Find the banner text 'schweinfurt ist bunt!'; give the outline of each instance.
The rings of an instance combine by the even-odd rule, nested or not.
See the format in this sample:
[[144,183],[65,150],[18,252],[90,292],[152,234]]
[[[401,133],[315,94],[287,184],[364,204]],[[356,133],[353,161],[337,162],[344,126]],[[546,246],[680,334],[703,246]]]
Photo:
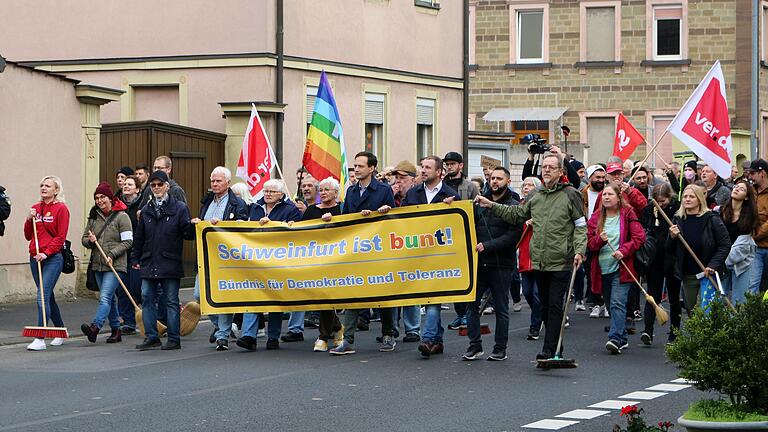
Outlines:
[[373,214],[367,218],[358,214],[337,216],[327,223],[320,220],[294,223],[291,227],[284,223],[271,222],[262,226],[255,222],[221,222],[213,227],[208,221],[197,224],[198,263],[201,288],[202,313],[264,312],[402,306],[407,305],[474,301],[477,264],[476,242],[471,202],[459,201],[451,204],[434,204],[395,209],[384,215]]

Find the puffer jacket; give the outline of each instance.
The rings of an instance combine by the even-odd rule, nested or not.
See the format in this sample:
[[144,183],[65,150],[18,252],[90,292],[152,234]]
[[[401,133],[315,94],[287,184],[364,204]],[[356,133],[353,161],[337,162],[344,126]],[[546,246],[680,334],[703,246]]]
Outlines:
[[[509,224],[498,216],[492,213],[490,209],[474,206],[477,243],[483,243],[484,249],[478,256],[478,264],[481,268],[486,267],[511,269],[515,268],[516,260],[515,247],[520,238],[521,232],[521,224]],[[519,203],[512,198],[511,190],[505,187],[505,194],[496,202],[500,204],[512,206]],[[491,193],[487,193],[486,198],[493,200]]]
[[[86,226],[81,241],[82,245],[92,251],[90,259],[92,271],[107,272],[111,271],[104,258],[98,250],[97,246],[88,239],[88,231],[92,232],[98,236],[97,240],[107,256],[112,259],[115,270],[119,272],[127,272],[127,258],[133,243],[133,231],[129,215],[125,212],[126,206],[122,201],[116,199],[110,215],[106,215],[95,206],[91,208]],[[104,228],[108,218],[110,223]],[[109,219],[112,214],[115,215]]]
[[586,221],[580,194],[570,185],[559,183],[552,188],[539,188],[532,192],[524,204],[517,206],[508,206],[494,202],[491,208],[492,212],[511,224],[521,224],[529,219],[533,219],[533,236],[531,240],[531,257],[534,270],[543,271],[567,271],[572,269],[574,255],[579,254],[583,257],[586,252]]
[[[619,277],[621,283],[634,283],[633,275],[637,275],[634,266],[634,253],[642,246],[646,239],[645,230],[635,214],[633,209],[629,207],[620,209],[619,230],[619,246],[618,250],[624,256],[623,261],[627,267],[619,265]],[[601,212],[595,211],[589,221],[587,230],[588,248],[591,253],[590,270],[592,292],[596,294],[602,294],[602,272],[599,261],[600,250],[608,243],[601,238],[597,228],[598,222]]]
[[[709,211],[702,215],[704,228],[701,234],[701,240],[704,252],[698,257],[704,265],[717,271],[722,272],[724,268],[725,261],[730,251],[731,247],[730,237],[726,228],[720,217],[713,212]],[[676,279],[683,280],[683,263],[684,255],[688,253],[679,238],[668,237],[666,248],[673,251],[675,258],[673,272]],[[673,224],[680,226],[685,221],[676,215],[672,220]]]
[[151,279],[180,278],[184,276],[182,261],[183,239],[194,239],[195,233],[194,225],[192,224],[188,207],[182,202],[177,200],[169,195],[161,206],[157,206],[156,201],[153,199],[142,208],[137,228],[135,232],[132,256],[134,262],[139,262],[142,278]]

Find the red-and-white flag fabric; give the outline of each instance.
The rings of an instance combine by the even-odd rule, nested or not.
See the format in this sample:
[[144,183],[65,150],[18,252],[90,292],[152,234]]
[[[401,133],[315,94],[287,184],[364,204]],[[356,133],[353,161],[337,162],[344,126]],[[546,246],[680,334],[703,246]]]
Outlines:
[[719,60],[712,67],[668,127],[668,131],[691,149],[694,153],[711,167],[720,177],[727,178],[731,175],[732,145],[731,131],[727,103],[725,82]]
[[646,141],[644,138],[622,113],[620,113],[617,120],[615,140],[613,152],[613,156],[618,156],[623,160],[627,160],[639,145]]
[[276,160],[264,128],[254,103],[252,109],[250,118],[244,138],[236,172],[237,176],[243,179],[246,183],[252,196],[258,199],[263,195],[262,189],[265,182],[271,178],[271,171],[276,164]]

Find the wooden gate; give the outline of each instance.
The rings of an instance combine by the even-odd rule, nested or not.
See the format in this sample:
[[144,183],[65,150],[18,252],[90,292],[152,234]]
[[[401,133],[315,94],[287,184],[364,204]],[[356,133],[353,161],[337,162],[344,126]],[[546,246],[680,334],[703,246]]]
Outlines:
[[[201,205],[200,200],[209,190],[210,183],[209,176],[214,167],[224,164],[224,143],[226,138],[224,134],[155,121],[138,121],[121,123],[103,124],[101,131],[100,164],[100,179],[108,181],[116,188],[115,174],[120,167],[127,166],[133,168],[138,164],[144,163],[151,168],[156,157],[162,155],[170,156],[173,162],[171,177],[185,190],[192,218],[198,216]],[[186,277],[195,277],[195,242],[185,242],[184,259],[185,273]]]

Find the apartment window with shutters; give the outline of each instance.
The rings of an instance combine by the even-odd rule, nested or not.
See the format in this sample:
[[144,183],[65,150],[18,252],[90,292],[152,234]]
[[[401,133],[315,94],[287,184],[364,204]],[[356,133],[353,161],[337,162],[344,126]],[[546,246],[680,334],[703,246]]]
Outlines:
[[519,10],[517,13],[517,63],[542,63],[544,47],[543,24],[544,13],[543,10]]
[[682,60],[682,5],[657,5],[653,7],[653,55],[654,60]]
[[418,159],[430,155],[435,154],[434,142],[435,142],[434,132],[435,116],[435,99],[417,98],[416,109],[416,141],[417,155]]
[[385,114],[386,94],[372,93],[365,92],[365,110],[364,114],[365,128],[365,151],[371,152],[377,156],[380,162],[379,166],[383,166],[385,160]]
[[616,53],[616,33],[615,29],[616,25],[616,16],[614,7],[588,7],[586,10],[586,62],[607,61],[612,61],[616,60],[615,51]]
[[307,135],[312,118],[318,87],[316,86],[306,85],[306,92],[305,107],[306,115],[305,124],[306,122],[305,136]]

